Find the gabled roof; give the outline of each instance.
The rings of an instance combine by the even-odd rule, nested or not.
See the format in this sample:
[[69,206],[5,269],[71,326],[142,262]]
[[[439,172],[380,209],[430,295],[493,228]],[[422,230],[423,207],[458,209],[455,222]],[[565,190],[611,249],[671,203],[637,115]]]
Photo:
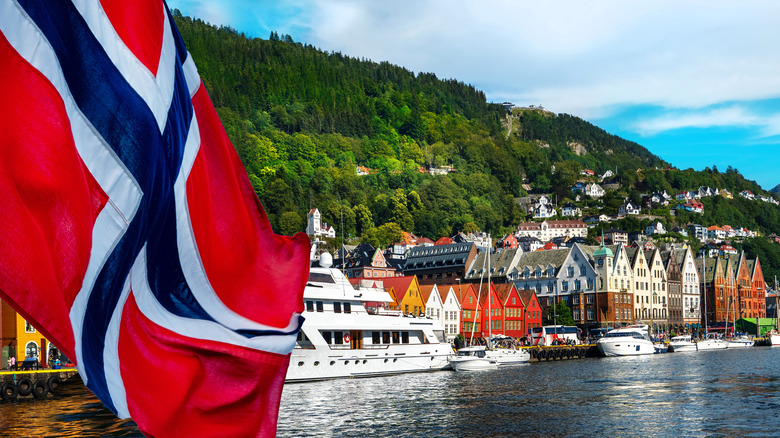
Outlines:
[[420,293],[424,303],[426,303],[429,299],[435,288],[438,290],[437,286],[435,284],[431,285],[420,285],[419,288]]
[[[488,269],[492,267],[491,278],[506,277],[511,270],[516,266],[520,255],[523,253],[521,249],[517,248],[498,252],[494,254],[490,254],[486,251],[478,253],[471,264],[466,271],[465,277],[468,279],[474,279],[483,276],[487,277]],[[489,254],[490,267],[487,266],[487,259]]]
[[437,246],[442,245],[446,245],[453,244],[454,242],[452,238],[448,237],[445,236],[440,238],[433,243]]
[[501,284],[497,284],[493,285],[500,300],[505,307],[513,290],[516,289],[514,283],[505,283]]
[[545,271],[549,265],[555,268],[555,273],[557,274],[568,255],[571,248],[567,248],[565,249],[559,249],[543,251],[537,251],[524,253],[520,258],[517,264],[517,270],[522,271],[525,267],[529,267],[532,272],[538,266],[542,266]]
[[536,293],[532,290],[518,290],[518,294],[525,308],[527,309]]
[[406,293],[411,287],[415,278],[414,274],[409,276],[393,277],[387,277],[383,279],[383,282],[386,290],[393,288],[395,292],[397,299],[399,303],[404,299]]

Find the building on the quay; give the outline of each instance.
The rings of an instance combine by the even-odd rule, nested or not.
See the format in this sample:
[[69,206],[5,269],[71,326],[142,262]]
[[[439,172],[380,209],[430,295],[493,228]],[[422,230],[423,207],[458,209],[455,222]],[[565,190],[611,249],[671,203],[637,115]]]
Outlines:
[[2,349],[2,361],[0,367],[4,367],[7,363],[9,357],[14,356],[17,364],[29,357],[34,357],[43,366],[48,366],[49,358],[53,356],[60,358],[59,350],[53,345],[31,324],[27,321],[8,304],[0,299],[0,333]]
[[448,342],[453,342],[460,332],[461,324],[461,305],[457,295],[454,285],[440,285],[439,289],[442,301],[442,322]]
[[731,255],[719,256],[712,258],[697,259],[696,263],[700,276],[704,276],[704,291],[706,303],[702,303],[707,323],[732,321],[744,318],[762,318],[766,316],[766,303],[765,298],[766,288],[759,260],[748,260],[742,251],[738,256]]
[[681,275],[683,322],[683,326],[688,329],[698,329],[702,322],[702,306],[701,279],[699,271],[696,266],[696,261],[692,252],[689,246],[685,245],[682,250],[675,250],[675,257],[679,264]]
[[471,242],[438,245],[427,247],[416,247],[410,249],[403,267],[404,275],[416,275],[421,284],[452,284],[457,278],[464,279],[467,269],[472,263],[477,254],[477,249],[475,244]]
[[601,327],[612,327],[630,324],[634,321],[633,286],[633,272],[630,266],[630,262],[624,246],[620,243],[616,246],[607,246],[603,245],[596,247],[589,247],[588,251],[592,251],[593,265],[598,275],[596,287],[596,293],[597,321]]
[[680,265],[677,260],[677,251],[674,249],[664,251],[660,251],[660,255],[665,272],[666,278],[666,285],[668,301],[668,322],[670,329],[678,333],[683,331],[685,327],[683,305],[684,302],[682,290],[682,273],[680,269]]

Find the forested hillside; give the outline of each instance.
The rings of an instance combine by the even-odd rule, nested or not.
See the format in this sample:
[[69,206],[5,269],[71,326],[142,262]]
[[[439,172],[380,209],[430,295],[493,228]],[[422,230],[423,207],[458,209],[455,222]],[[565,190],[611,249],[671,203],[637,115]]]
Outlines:
[[[754,182],[745,180],[736,170],[677,170],[641,146],[613,135],[575,116],[532,110],[514,110],[510,115],[502,105],[488,103],[482,91],[454,79],[441,79],[432,73],[416,73],[399,66],[331,53],[274,33],[267,39],[250,39],[231,29],[212,26],[174,11],[175,20],[229,135],[277,232],[288,234],[304,230],[308,209],[319,208],[324,220],[336,228],[338,236],[358,236],[379,246],[396,238],[401,229],[434,239],[464,230],[480,229],[498,236],[512,230],[526,215],[515,199],[531,192],[553,194],[560,204],[575,198],[570,187],[581,178],[580,171],[586,168],[599,173],[612,169],[617,188],[598,204],[585,198],[581,206],[594,212],[613,209],[626,198],[641,199],[641,194],[664,189],[670,193],[702,186],[763,192]],[[705,217],[668,217],[669,221],[691,220],[706,223],[729,219],[732,226],[754,226],[764,231],[780,231],[778,210],[724,200],[723,215],[710,206]],[[423,171],[430,167],[452,169],[451,173],[435,175]],[[368,175],[358,176],[356,166],[367,168]]]

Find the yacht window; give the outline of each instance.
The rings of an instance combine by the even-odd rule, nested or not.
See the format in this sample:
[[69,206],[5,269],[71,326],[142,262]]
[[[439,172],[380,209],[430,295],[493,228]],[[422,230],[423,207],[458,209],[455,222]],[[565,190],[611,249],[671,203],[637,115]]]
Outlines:
[[326,283],[330,283],[335,284],[335,281],[332,276],[328,273],[324,273],[310,272],[308,282]]
[[392,332],[392,342],[393,344],[397,344],[400,343],[400,332],[394,331],[396,332]]
[[334,302],[333,307],[334,305],[334,312],[337,313],[341,313],[341,303],[339,302]]
[[372,332],[372,343],[375,344],[379,344],[381,343],[381,339],[380,337],[381,333],[376,331]]
[[382,343],[385,344],[390,344],[390,332],[382,332]]
[[309,312],[313,312],[314,310],[314,302],[312,301],[306,301],[306,310]]
[[329,331],[323,331],[322,334],[326,344],[330,344],[332,343],[332,339],[331,332]]
[[324,311],[323,306],[323,302],[321,301],[316,301],[316,308],[317,312],[322,312]]
[[338,345],[343,344],[343,332],[339,331],[335,331],[333,332],[334,336],[334,343]]
[[407,332],[401,332],[401,339],[402,343],[407,344],[409,343],[409,333]]
[[343,304],[343,312],[346,313],[351,313],[351,303],[346,302],[344,303]]

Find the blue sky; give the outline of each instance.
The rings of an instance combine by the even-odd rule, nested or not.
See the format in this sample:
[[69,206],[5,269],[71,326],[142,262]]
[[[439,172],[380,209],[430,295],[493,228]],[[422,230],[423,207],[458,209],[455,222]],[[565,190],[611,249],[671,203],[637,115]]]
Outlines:
[[780,183],[780,39],[780,2],[687,1],[637,0],[528,2],[508,0],[457,1],[447,0],[398,0],[391,2],[344,0],[218,0],[169,0],[169,6],[213,24],[228,25],[253,37],[267,38],[271,31],[291,35],[295,40],[354,57],[391,62],[416,72],[432,72],[441,78],[454,78],[483,90],[490,102],[510,101],[518,105],[542,105],[553,112],[577,115],[612,133],[641,144],[676,167],[700,169],[715,165],[723,171],[730,165],[768,190]]

